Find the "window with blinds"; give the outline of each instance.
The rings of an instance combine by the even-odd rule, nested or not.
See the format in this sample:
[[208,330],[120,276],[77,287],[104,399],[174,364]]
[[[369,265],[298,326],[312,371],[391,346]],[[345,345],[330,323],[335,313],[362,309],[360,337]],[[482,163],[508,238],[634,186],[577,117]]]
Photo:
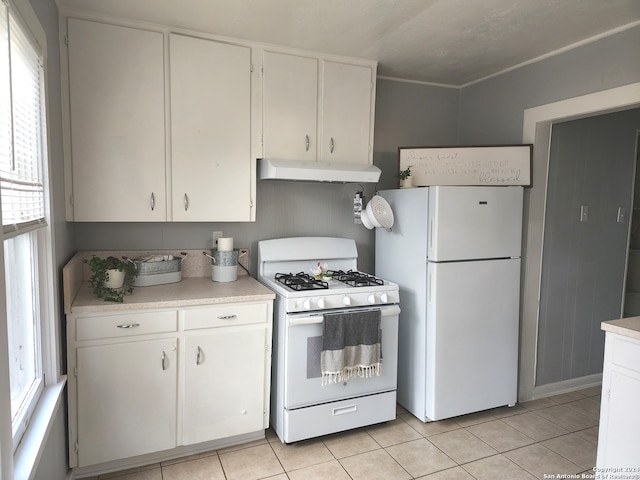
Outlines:
[[42,99],[41,60],[40,55],[13,15],[7,15],[7,8],[3,3],[0,15],[0,41],[2,70],[0,104],[0,184],[4,238],[45,224],[44,181],[42,163]]
[[[45,367],[50,371],[51,360],[47,355],[55,346],[50,337],[55,318],[50,299],[53,295],[54,273],[51,269],[53,254],[50,228],[46,221],[48,214],[46,170],[46,121],[44,95],[44,73],[41,50],[28,23],[20,15],[20,9],[14,0],[1,0],[0,5],[0,199],[2,215],[6,317],[8,341],[5,349],[0,350],[9,363],[11,406],[11,421],[14,452],[28,429],[45,386]],[[20,1],[20,8],[26,7],[27,3]],[[42,34],[38,30],[39,40],[43,41]]]

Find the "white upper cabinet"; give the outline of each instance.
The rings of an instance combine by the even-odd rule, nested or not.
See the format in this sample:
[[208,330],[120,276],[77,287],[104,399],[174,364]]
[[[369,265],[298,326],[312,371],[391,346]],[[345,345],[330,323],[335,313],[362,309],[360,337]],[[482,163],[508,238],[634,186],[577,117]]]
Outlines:
[[163,33],[74,19],[68,19],[68,67],[70,99],[69,103],[71,168],[73,183],[72,192],[73,221],[162,221],[166,220],[165,171],[165,94]]
[[317,156],[318,60],[315,58],[265,51],[263,67],[263,150],[265,158],[284,160],[300,160],[315,161]]
[[250,154],[251,110],[251,51],[249,47],[235,45],[180,35],[173,34],[169,36],[171,128],[172,221],[248,221],[252,219],[253,190],[255,173]]
[[67,18],[67,41],[61,52],[64,131],[66,216],[69,221],[108,222],[235,222],[256,220],[256,160],[261,157],[275,160],[324,161],[372,165],[372,155],[376,62],[253,45],[249,42],[173,31],[168,27],[140,25],[133,21],[121,26],[93,18]]
[[276,160],[328,161],[346,163],[372,164],[373,125],[375,70],[373,66],[338,62],[312,57],[269,51],[265,51],[263,57],[263,117],[262,157]]
[[322,138],[320,145],[320,156],[321,160],[346,163],[372,164],[373,118],[373,71],[372,67],[324,61],[323,66],[323,78],[321,98]]

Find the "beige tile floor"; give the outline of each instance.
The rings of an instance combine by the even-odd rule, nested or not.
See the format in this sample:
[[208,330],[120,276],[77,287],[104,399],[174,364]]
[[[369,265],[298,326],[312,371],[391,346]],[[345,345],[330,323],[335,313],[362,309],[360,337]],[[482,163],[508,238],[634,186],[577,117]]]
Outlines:
[[249,480],[255,479],[287,480],[376,480],[413,479],[446,480],[543,479],[547,474],[557,478],[559,474],[585,474],[583,478],[589,478],[595,465],[601,388],[596,387],[519,404],[512,408],[501,408],[432,423],[423,423],[399,406],[397,419],[391,422],[287,445],[282,444],[274,432],[269,429],[264,440],[98,477],[92,480]]

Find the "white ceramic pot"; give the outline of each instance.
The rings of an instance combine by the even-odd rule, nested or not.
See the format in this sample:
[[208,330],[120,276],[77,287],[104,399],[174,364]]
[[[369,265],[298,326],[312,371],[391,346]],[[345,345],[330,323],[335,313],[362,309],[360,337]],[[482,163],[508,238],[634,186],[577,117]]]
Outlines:
[[408,177],[408,178],[401,180],[400,181],[400,188],[408,188],[413,187],[413,179],[412,177]]
[[118,289],[123,287],[125,276],[125,271],[119,271],[115,269],[108,269],[107,272],[108,278],[104,285],[107,288]]

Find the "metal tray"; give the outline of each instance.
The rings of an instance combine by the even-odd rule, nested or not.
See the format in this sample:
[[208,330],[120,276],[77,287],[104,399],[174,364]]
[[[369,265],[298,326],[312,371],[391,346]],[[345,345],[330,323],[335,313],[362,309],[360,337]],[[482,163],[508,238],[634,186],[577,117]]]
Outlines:
[[132,259],[135,265],[139,276],[179,272],[181,271],[182,259],[181,257],[175,257],[169,260],[160,260],[161,257],[169,257],[162,255],[154,255],[154,256]]
[[133,286],[136,287],[153,286],[180,282],[182,274],[180,270],[175,272],[161,273],[155,274],[139,275],[134,279]]

